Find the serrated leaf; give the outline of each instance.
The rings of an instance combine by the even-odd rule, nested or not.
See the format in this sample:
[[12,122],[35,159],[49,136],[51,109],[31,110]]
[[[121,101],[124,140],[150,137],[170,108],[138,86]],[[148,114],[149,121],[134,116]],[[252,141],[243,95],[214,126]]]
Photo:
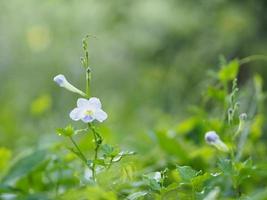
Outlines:
[[177,166],[177,169],[183,181],[188,182],[190,182],[194,177],[198,176],[201,172],[202,171],[197,171],[193,169],[189,166]]
[[218,166],[219,168],[224,174],[229,175],[233,175],[233,169],[231,160],[227,159],[220,159],[218,163]]
[[114,157],[118,155],[119,154],[119,150],[118,148],[114,148],[114,147],[108,144],[104,144],[102,147],[102,149],[104,157]]

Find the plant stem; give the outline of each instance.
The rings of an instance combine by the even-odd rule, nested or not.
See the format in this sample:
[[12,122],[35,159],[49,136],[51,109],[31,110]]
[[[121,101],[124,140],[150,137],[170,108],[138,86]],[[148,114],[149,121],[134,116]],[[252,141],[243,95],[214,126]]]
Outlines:
[[[244,147],[250,130],[251,124],[251,122],[247,122],[246,125],[240,134],[240,137],[237,146],[237,151],[236,155],[235,160],[238,161],[241,159],[243,152]],[[257,99],[257,97],[253,95],[251,96],[253,96],[250,102],[248,113],[248,117],[249,115],[251,118],[256,114],[257,108],[257,104],[255,102]]]
[[89,99],[90,96],[90,87],[91,75],[91,71],[90,67],[87,67],[86,72],[86,94]]
[[245,64],[252,61],[259,60],[263,60],[267,61],[267,56],[265,55],[252,55],[250,56],[249,56],[239,60],[240,65]]
[[95,153],[94,154],[94,158],[92,168],[92,177],[95,182],[96,182],[96,161],[98,158],[98,151],[100,147],[102,142],[102,138],[97,132],[93,126],[92,124],[88,123],[88,128],[92,130],[94,138],[95,146],[95,150],[94,148]]
[[75,141],[70,135],[69,137],[70,139],[73,144],[77,150],[80,156],[80,159],[84,162],[85,162],[88,167],[90,168],[88,165],[86,157],[84,155]]

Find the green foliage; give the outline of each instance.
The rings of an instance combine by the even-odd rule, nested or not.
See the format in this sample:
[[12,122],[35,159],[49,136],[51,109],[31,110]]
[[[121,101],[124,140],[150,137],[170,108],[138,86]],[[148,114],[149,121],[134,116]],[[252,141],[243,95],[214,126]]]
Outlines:
[[182,179],[182,181],[186,182],[190,182],[190,181],[201,173],[201,171],[199,171],[199,172],[193,169],[189,166],[177,166],[177,170],[178,170],[180,175]]
[[223,64],[221,69],[218,73],[218,78],[219,76],[220,81],[225,82],[231,81],[235,79],[237,76],[239,69],[239,61],[236,59],[233,60],[228,63]]
[[73,127],[70,125],[69,125],[64,128],[59,128],[56,130],[58,135],[61,136],[61,135],[64,136],[69,137],[73,135],[74,135],[75,132]]
[[[0,26],[1,33],[0,44],[0,96],[0,199],[7,200],[101,199],[158,200],[189,200],[242,199],[267,200],[266,129],[266,85],[267,69],[264,62],[258,62],[258,58],[266,60],[265,56],[249,56],[243,59],[237,59],[256,52],[266,54],[266,15],[267,5],[264,0],[254,1],[214,1],[210,0],[197,2],[192,0],[164,1],[159,0],[137,1],[99,1],[95,0],[81,1],[14,1],[0,1]],[[78,122],[74,125],[64,126],[70,123],[68,115],[78,97],[59,91],[51,81],[52,75],[64,71],[69,78],[72,73],[72,83],[79,86],[87,79],[86,96],[100,96],[110,117],[106,123],[96,128],[94,133],[89,127],[84,127]],[[205,143],[204,134],[213,129],[230,150],[227,154]],[[81,64],[86,74],[82,77],[79,67],[80,37],[89,31],[98,37],[87,36],[82,42],[82,51]],[[243,112],[248,116],[241,129],[239,117]],[[226,58],[222,58],[217,69],[217,58],[220,53],[226,54]],[[94,165],[98,182],[92,181],[92,169]],[[65,137],[57,137],[53,128],[58,127],[57,134]],[[99,155],[95,159],[95,150]],[[98,76],[91,77],[92,73]]]
[[2,181],[5,183],[16,180],[24,176],[26,176],[31,172],[37,168],[44,160],[46,155],[46,151],[44,150],[38,150],[18,160],[11,166],[7,175],[3,177]]

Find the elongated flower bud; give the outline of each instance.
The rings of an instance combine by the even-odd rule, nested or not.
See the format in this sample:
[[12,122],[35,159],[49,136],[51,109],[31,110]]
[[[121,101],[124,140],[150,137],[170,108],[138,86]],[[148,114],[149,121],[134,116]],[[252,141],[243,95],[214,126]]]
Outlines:
[[82,96],[86,96],[86,94],[80,90],[78,89],[74,86],[68,82],[64,75],[60,74],[56,76],[55,76],[53,80],[61,87],[62,87],[70,91],[81,95]]
[[210,131],[205,134],[205,139],[207,143],[211,145],[216,147],[219,150],[224,152],[228,152],[229,150],[227,146],[224,142],[222,142],[220,138],[216,133],[215,131]]
[[233,139],[235,139],[241,134],[245,127],[245,124],[247,119],[247,115],[246,113],[242,113],[241,115],[240,113],[239,120],[239,124],[238,128],[233,137]]

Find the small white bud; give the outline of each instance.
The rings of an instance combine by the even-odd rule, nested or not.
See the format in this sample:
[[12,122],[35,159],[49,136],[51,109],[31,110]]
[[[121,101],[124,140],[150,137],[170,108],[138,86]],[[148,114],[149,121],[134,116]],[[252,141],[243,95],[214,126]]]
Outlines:
[[67,81],[64,75],[60,74],[56,76],[55,76],[53,80],[61,87],[65,87],[63,86],[66,85]]
[[247,114],[246,113],[242,113],[241,115],[240,113],[239,119],[243,121],[246,121],[247,119]]
[[86,96],[86,94],[80,90],[78,89],[74,86],[68,82],[64,75],[60,74],[56,76],[55,76],[53,80],[61,87],[63,87],[68,90],[75,93],[80,94],[82,96]]

